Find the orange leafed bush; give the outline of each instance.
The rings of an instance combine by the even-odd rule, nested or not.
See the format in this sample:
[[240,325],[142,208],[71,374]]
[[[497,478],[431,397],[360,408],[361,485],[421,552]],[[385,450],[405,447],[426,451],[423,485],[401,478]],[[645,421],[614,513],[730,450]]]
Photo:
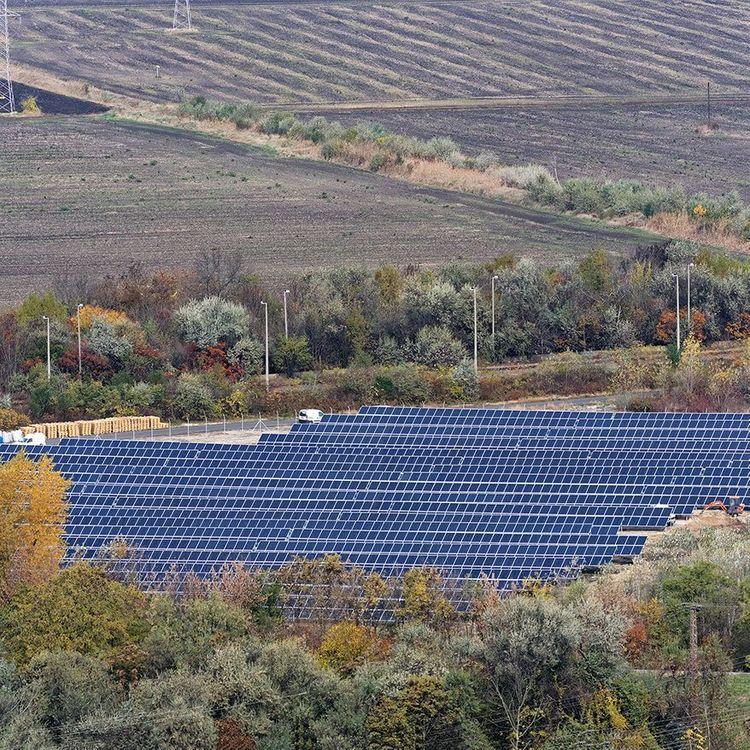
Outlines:
[[[81,330],[87,331],[91,326],[95,319],[101,319],[115,326],[126,325],[136,325],[125,313],[118,311],[109,309],[94,305],[86,305],[80,309]],[[70,319],[70,323],[73,328],[77,328],[77,316],[73,315]]]

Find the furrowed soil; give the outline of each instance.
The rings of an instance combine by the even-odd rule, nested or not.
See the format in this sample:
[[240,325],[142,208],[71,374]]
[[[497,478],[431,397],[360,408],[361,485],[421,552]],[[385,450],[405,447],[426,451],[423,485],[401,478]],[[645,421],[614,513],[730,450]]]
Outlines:
[[194,2],[194,33],[173,33],[170,3],[90,0],[28,0],[17,9],[21,17],[12,21],[14,61],[87,82],[111,91],[161,101],[194,94],[271,103],[327,102],[471,97],[700,92],[707,79],[724,92],[747,90],[750,61],[750,11],[747,0],[697,0],[688,5],[672,0],[600,0],[536,0],[497,2],[482,0],[409,3],[329,2]]
[[[376,122],[393,132],[428,138],[437,134],[451,137],[469,154],[492,151],[503,164],[540,163],[557,172],[560,179],[585,175],[609,178],[634,178],[649,184],[671,185],[677,183],[684,185],[688,191],[704,191],[718,195],[735,190],[750,201],[750,100],[714,102],[712,110],[712,130],[706,129],[706,103],[671,104],[667,106],[591,103],[563,106],[513,106],[446,108],[378,108],[350,110],[325,109],[314,112],[347,125],[359,122]],[[297,110],[300,116],[308,116],[310,110]]]
[[152,268],[189,268],[199,251],[217,247],[244,253],[245,270],[281,281],[303,271],[347,265],[375,266],[383,263],[441,265],[454,258],[482,262],[508,251],[535,257],[544,263],[559,263],[602,247],[621,256],[654,239],[648,234],[535,211],[500,201],[438,189],[425,188],[328,163],[281,157],[270,151],[186,131],[94,117],[0,118],[0,142],[4,143],[0,236],[0,303],[15,302],[33,290],[45,289],[83,277],[90,279],[121,272],[135,259]]

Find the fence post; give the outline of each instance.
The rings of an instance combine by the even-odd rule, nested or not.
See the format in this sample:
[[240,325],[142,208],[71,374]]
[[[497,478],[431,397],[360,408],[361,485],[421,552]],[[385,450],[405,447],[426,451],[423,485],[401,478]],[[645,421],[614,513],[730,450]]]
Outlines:
[[245,432],[244,431],[245,429],[244,418],[244,413],[242,413],[241,416],[241,431]]
[[225,433],[227,432],[226,425],[226,416],[224,413],[223,418],[223,432]]
[[189,437],[190,435],[190,425],[189,418],[186,423],[187,436]]
[[171,421],[168,421],[168,435],[171,440],[172,437],[172,428]]
[[208,432],[208,426],[207,415],[204,415],[205,423],[205,433],[207,436]]

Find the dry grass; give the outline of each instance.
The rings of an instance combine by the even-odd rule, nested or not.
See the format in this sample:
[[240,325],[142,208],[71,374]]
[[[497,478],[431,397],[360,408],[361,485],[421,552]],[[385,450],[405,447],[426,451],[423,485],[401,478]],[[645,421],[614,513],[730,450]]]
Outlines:
[[524,196],[524,191],[510,186],[493,174],[461,167],[453,167],[443,162],[415,158],[406,160],[402,166],[390,167],[385,170],[387,174],[419,184],[437,187],[511,201],[520,202]]
[[660,213],[645,222],[645,228],[658,234],[677,239],[683,239],[720,247],[737,252],[750,253],[750,242],[743,240],[733,233],[728,221],[720,221],[711,227],[705,228],[693,222],[685,211],[680,213]]

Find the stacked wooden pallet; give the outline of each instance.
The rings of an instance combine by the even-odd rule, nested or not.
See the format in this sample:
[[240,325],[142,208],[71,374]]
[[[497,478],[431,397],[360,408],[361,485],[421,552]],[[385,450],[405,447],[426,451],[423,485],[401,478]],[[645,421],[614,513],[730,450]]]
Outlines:
[[23,434],[42,433],[49,439],[56,439],[66,437],[78,437],[130,432],[135,431],[147,431],[154,429],[166,428],[167,424],[156,416],[125,416],[91,420],[82,420],[71,422],[45,423],[30,425],[23,428]]

